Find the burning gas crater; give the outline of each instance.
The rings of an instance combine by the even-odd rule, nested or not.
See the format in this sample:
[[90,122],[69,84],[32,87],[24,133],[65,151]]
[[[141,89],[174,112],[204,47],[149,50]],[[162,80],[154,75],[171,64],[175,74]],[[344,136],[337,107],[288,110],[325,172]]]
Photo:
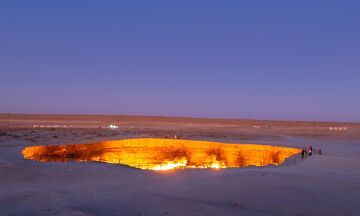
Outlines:
[[107,141],[91,144],[77,144],[54,146],[35,146],[24,148],[22,152],[23,156],[27,159],[43,162],[84,162],[93,161],[117,164],[122,164],[141,169],[152,170],[163,170],[189,168],[230,168],[252,166],[258,166],[277,165],[283,163],[287,158],[299,153],[301,151],[295,148],[248,144],[228,144],[216,142],[151,138],[141,139],[129,139],[113,141]]

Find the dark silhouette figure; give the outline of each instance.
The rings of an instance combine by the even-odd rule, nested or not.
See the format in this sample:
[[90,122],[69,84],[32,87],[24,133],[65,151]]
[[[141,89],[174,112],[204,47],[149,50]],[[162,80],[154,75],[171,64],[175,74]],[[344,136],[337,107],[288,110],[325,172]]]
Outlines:
[[306,157],[305,156],[305,150],[303,149],[302,148],[301,153],[302,158]]

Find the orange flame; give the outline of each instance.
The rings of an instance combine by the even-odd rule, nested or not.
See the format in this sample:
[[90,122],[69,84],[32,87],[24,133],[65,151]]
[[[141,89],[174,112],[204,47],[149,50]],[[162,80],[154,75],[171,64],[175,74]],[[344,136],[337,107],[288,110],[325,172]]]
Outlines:
[[129,139],[113,141],[107,141],[90,144],[80,144],[53,146],[37,146],[27,147],[23,149],[22,153],[25,158],[42,162],[90,161],[94,161],[118,164],[124,164],[136,168],[154,170],[163,170],[187,168],[228,168],[235,167],[256,166],[277,165],[283,163],[287,158],[299,153],[301,151],[295,148],[250,144],[228,144],[216,142],[168,139],[147,138],[143,139]]

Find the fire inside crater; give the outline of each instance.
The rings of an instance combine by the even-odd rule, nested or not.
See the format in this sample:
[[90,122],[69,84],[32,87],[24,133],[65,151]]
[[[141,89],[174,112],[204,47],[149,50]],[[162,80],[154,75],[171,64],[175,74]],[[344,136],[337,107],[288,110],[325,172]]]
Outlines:
[[25,159],[36,160],[42,162],[85,162],[92,161],[127,165],[131,167],[148,170],[163,170],[187,168],[231,168],[251,166],[257,166],[278,165],[284,162],[288,158],[296,154],[299,154],[300,150],[295,148],[264,145],[252,144],[235,144],[205,141],[184,140],[172,139],[146,138],[139,138],[137,139],[128,139],[112,141],[106,141],[90,144],[81,144],[37,146],[27,147],[23,149],[22,153]]

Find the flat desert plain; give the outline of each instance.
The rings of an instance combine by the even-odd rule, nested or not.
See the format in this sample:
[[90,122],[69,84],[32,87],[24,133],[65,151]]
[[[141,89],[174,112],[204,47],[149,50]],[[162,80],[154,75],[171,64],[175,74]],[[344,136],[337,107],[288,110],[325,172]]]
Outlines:
[[[360,124],[332,122],[303,122],[214,119],[134,116],[58,115],[36,115],[0,114],[0,215],[160,215],[297,215],[360,215]],[[213,141],[227,143],[250,143],[301,148],[312,145],[314,149],[321,148],[323,155],[316,154],[303,159],[299,156],[295,156],[279,166],[253,167],[222,169],[184,169],[161,171],[140,170],[123,165],[94,162],[52,162],[46,163],[23,159],[21,152],[24,147],[38,145],[54,145],[84,143],[131,138],[163,138],[166,134],[179,136],[183,139]],[[111,123],[120,127],[116,129],[107,128]]]

